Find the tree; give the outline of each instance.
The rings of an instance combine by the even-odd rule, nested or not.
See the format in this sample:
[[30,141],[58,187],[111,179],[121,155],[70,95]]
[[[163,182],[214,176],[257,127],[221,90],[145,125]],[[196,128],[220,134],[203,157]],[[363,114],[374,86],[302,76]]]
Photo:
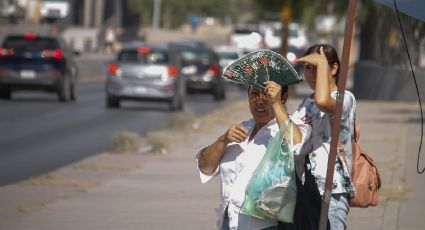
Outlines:
[[[360,1],[361,14],[359,14],[357,19],[361,29],[360,42],[360,59],[372,61],[388,66],[397,64],[406,66],[408,63],[403,38],[400,30],[396,12],[392,9],[372,1],[367,0]],[[420,53],[423,52],[421,44],[424,44],[425,40],[425,23],[402,13],[400,13],[401,21],[410,53],[412,58],[412,64],[418,66],[420,62]]]
[[314,20],[316,15],[325,14],[333,14],[338,16],[342,16],[346,10],[348,4],[344,1],[338,0],[317,0],[313,1],[309,0],[270,0],[266,1],[262,0],[252,0],[257,4],[261,6],[266,12],[277,12],[280,14],[280,18],[282,25],[282,32],[281,36],[282,42],[281,53],[284,54],[287,52],[288,24],[292,21],[302,22],[309,25],[313,25]]
[[264,9],[269,12],[279,12],[280,14],[280,20],[282,25],[281,34],[281,48],[280,50],[281,54],[286,54],[288,49],[287,41],[288,37],[288,32],[289,24],[292,20],[292,10],[293,12],[292,4],[292,0],[271,0],[267,1],[257,0],[253,0]]
[[[188,22],[190,15],[206,16],[217,17],[223,19],[227,15],[231,13],[230,8],[232,0],[199,0],[195,1],[187,0],[161,0],[161,10],[162,14],[161,23],[169,26],[175,28],[183,24]],[[152,22],[153,0],[129,0],[129,7],[132,11],[141,13],[144,26],[145,25],[150,25]]]

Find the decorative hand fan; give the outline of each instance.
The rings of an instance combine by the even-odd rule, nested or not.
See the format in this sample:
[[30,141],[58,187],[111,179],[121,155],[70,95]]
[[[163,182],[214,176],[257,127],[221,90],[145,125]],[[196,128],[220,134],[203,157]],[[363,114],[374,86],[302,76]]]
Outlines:
[[279,54],[270,50],[264,49],[252,52],[240,58],[227,67],[224,72],[223,77],[236,82],[257,87],[264,87],[263,83],[270,80],[282,85],[289,85],[298,83],[302,81],[302,79],[285,58],[284,58]]

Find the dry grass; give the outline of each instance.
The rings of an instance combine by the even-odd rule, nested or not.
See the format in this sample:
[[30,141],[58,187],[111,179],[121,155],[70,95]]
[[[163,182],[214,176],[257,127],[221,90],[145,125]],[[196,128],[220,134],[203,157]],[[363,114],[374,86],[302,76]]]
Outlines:
[[384,163],[383,166],[384,167],[389,170],[393,172],[397,171],[401,166],[400,160],[399,159],[397,155],[396,157]]
[[386,204],[391,201],[400,201],[405,200],[408,193],[411,192],[411,189],[409,189],[403,186],[397,186],[393,187],[385,187],[380,190],[380,202],[385,205]]
[[140,139],[141,139],[140,135],[136,133],[127,131],[122,131],[120,132],[114,133],[111,138],[111,142],[112,152],[115,153],[136,153],[139,148]]
[[251,114],[249,114],[249,106],[246,100],[240,100],[242,101],[229,102],[224,106],[220,109],[213,112],[203,117],[201,131],[205,131],[207,132],[213,129],[217,125],[224,125],[228,126],[236,122],[240,122],[241,114],[247,114],[247,118],[251,117]]
[[[131,153],[140,152],[143,148],[147,152],[159,154],[169,154],[170,143],[178,136],[181,136],[182,132],[198,131],[205,132],[212,130],[215,126],[224,124],[227,125],[234,123],[235,117],[247,111],[248,106],[246,101],[235,101],[237,102],[228,103],[220,109],[213,112],[198,119],[192,112],[188,111],[176,113],[173,116],[171,122],[171,129],[162,130],[150,132],[144,137],[141,137],[137,134],[125,131],[114,134],[111,139],[112,145],[112,152],[119,153]],[[97,168],[94,166],[90,166],[90,168]]]
[[152,153],[163,154],[168,154],[169,150],[170,142],[170,137],[169,132],[163,131],[155,131],[157,132],[152,132],[147,134],[146,139],[148,143],[151,147],[151,151]]
[[47,205],[48,204],[41,202],[43,203],[27,204],[22,204],[17,207],[17,211],[21,213],[27,213],[36,211],[46,207]]
[[188,111],[184,111],[186,112],[179,112],[172,115],[171,124],[171,128],[175,130],[181,130],[194,129],[196,130],[198,128],[196,124],[198,122],[195,116],[192,112]]
[[85,192],[92,188],[100,186],[100,182],[95,180],[77,180],[66,178],[61,175],[57,173],[48,173],[50,174],[45,174],[40,176],[34,177],[20,183],[20,185],[25,186],[41,186],[64,187],[69,187],[81,192]]
[[140,165],[135,164],[115,163],[109,163],[95,162],[97,163],[91,162],[93,163],[81,163],[74,166],[71,168],[78,170],[85,170],[100,171],[104,170],[116,172],[127,172],[135,170],[141,168]]

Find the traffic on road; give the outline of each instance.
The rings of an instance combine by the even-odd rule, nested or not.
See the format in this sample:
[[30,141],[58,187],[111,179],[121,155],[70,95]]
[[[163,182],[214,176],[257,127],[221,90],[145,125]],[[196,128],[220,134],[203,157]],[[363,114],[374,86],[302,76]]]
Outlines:
[[[221,77],[225,68],[248,51],[241,44],[245,44],[242,36],[237,39],[226,40],[227,35],[219,34],[209,37],[193,36],[189,39],[184,32],[173,32],[174,39],[166,40],[167,36],[159,37],[145,41],[139,39],[113,44],[114,49],[102,50],[95,52],[77,52],[72,44],[56,29],[55,24],[44,24],[34,33],[30,26],[24,26],[20,32],[6,32],[0,44],[0,127],[10,132],[0,137],[0,185],[11,183],[61,167],[106,150],[110,147],[109,139],[114,132],[128,130],[143,134],[155,129],[163,128],[170,124],[176,112],[185,113],[189,112],[198,115],[214,110],[229,101],[246,97],[246,89]],[[233,36],[242,31],[241,27],[228,32],[229,36]],[[256,45],[254,49],[269,48],[263,41]],[[260,40],[264,39],[262,30],[258,30]]]

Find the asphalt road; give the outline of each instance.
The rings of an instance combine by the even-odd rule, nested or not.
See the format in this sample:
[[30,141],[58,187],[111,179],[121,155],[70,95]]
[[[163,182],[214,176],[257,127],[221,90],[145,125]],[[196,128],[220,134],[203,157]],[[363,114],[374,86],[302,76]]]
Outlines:
[[[39,92],[14,92],[12,101],[0,101],[0,128],[2,132],[0,136],[0,185],[11,183],[73,163],[91,155],[110,149],[110,137],[115,132],[124,130],[137,132],[142,135],[152,130],[166,127],[170,124],[173,114],[168,108],[167,104],[151,102],[147,103],[135,102],[124,102],[121,109],[106,109],[104,105],[104,91],[102,82],[80,84],[78,90],[78,101],[70,103],[61,103],[57,101],[56,95]],[[227,101],[244,97],[246,92],[242,91],[235,87],[228,86],[227,90],[228,94],[226,100],[221,102],[214,101],[212,96],[207,94],[187,95],[185,102],[185,110],[190,111],[196,115],[203,114],[220,106]]]

